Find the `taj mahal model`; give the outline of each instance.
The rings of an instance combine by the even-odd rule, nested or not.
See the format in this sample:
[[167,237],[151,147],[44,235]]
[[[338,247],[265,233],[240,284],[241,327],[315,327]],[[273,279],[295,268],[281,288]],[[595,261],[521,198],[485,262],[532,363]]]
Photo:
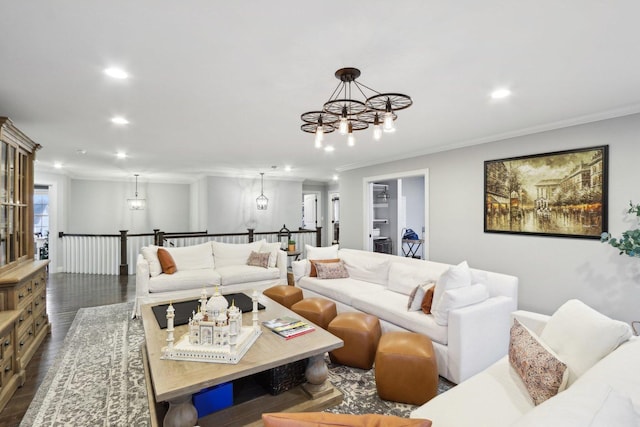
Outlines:
[[213,296],[207,300],[207,294],[205,289],[202,290],[198,312],[194,311],[188,322],[188,331],[174,344],[174,323],[175,311],[171,303],[167,309],[167,346],[162,349],[161,359],[211,362],[236,364],[253,344],[262,333],[258,320],[257,292],[255,290],[252,296],[253,308],[252,327],[242,327],[242,312],[233,302],[230,308],[227,301],[216,288]]

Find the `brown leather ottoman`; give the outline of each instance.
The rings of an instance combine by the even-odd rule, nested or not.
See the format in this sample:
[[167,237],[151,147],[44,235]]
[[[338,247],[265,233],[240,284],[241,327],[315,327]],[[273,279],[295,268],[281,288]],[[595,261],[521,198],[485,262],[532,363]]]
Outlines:
[[280,304],[288,308],[292,308],[290,307],[297,302],[301,301],[303,298],[303,293],[301,289],[293,286],[283,285],[277,285],[267,289],[263,291],[263,294]]
[[290,309],[301,316],[323,328],[323,329],[327,329],[329,323],[336,317],[337,313],[336,306],[334,302],[326,299],[313,297],[314,298],[306,298],[292,305]]
[[417,405],[421,405],[437,395],[438,371],[432,342],[429,338],[421,334],[409,332],[391,332],[383,335],[380,340],[375,359],[375,375],[377,392],[381,399]]
[[353,312],[346,312],[337,315],[329,324],[327,330],[344,341],[344,346],[329,353],[331,362],[362,369],[371,369],[373,365],[378,344],[381,334],[379,319],[375,316],[363,313]]

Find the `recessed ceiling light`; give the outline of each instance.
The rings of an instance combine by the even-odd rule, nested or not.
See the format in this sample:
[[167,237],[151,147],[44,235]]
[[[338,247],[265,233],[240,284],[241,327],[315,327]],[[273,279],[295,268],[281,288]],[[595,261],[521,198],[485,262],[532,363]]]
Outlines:
[[324,147],[324,151],[327,152],[332,152],[336,149],[333,146],[329,145],[328,145]]
[[104,73],[110,77],[117,79],[126,79],[130,76],[129,75],[126,71],[120,68],[115,67],[111,67],[104,70]]
[[494,99],[500,99],[508,97],[511,95],[511,91],[509,89],[503,88],[502,89],[498,89],[492,92],[491,94],[491,98]]
[[87,152],[87,150],[85,149],[77,149],[77,151],[76,149],[77,153],[81,155],[85,155]]
[[120,116],[116,116],[111,119],[111,122],[115,124],[124,125],[129,124],[129,121],[125,118]]
[[339,179],[338,175],[336,174],[333,175],[333,180],[336,181]]
[[63,168],[62,167],[62,164],[59,162],[55,162],[54,164],[54,168],[59,169]]
[[285,169],[286,172],[290,172],[292,169],[293,168],[289,165],[285,165],[284,169]]
[[117,154],[116,155],[118,159],[125,159],[127,156],[128,155],[124,152],[117,152]]

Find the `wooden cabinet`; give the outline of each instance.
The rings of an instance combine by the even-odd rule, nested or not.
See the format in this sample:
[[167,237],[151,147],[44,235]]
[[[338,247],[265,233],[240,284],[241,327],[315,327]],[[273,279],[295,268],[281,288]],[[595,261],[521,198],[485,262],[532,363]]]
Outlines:
[[40,147],[14,126],[8,118],[0,116],[0,377],[0,411],[18,386],[24,383],[24,370],[39,346],[50,331],[50,326],[46,310],[46,285],[48,260],[34,261],[33,198],[34,187],[33,170],[36,150]]
[[0,311],[0,411],[4,408],[15,391],[20,386],[24,384],[25,376],[24,370],[19,362],[19,358],[16,351],[17,337],[17,324],[20,314],[18,310]]

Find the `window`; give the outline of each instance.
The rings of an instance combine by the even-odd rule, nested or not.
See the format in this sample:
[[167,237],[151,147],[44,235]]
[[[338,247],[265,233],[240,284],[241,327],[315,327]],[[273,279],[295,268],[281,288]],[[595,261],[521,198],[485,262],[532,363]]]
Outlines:
[[36,186],[34,193],[34,200],[33,204],[34,208],[34,235],[38,237],[47,237],[49,233],[49,202],[48,187]]

